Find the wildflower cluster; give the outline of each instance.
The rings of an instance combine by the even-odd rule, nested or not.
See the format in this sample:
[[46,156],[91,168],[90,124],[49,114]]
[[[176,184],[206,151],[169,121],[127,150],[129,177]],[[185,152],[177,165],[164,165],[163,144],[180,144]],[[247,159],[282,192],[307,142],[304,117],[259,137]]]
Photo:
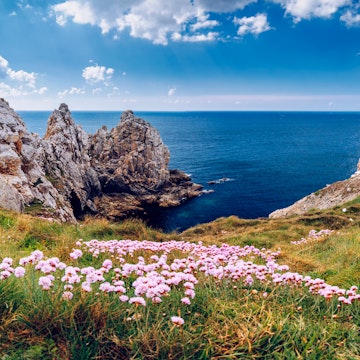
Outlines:
[[[38,285],[45,291],[53,287],[55,281],[59,281],[62,289],[62,298],[70,302],[79,291],[85,294],[93,291],[105,293],[115,293],[121,303],[127,303],[131,306],[142,307],[160,303],[173,291],[181,292],[180,306],[188,306],[194,301],[200,277],[212,278],[218,283],[224,281],[234,287],[239,283],[250,290],[254,282],[276,285],[306,287],[310,293],[318,295],[327,299],[334,298],[343,304],[350,304],[360,299],[357,287],[353,286],[348,290],[329,285],[323,280],[290,272],[288,266],[278,264],[276,258],[280,253],[249,246],[242,247],[223,244],[219,246],[204,246],[201,242],[196,243],[173,241],[159,243],[148,241],[117,240],[105,241],[92,240],[87,242],[77,241],[77,247],[69,255],[73,264],[69,266],[55,257],[47,258],[38,249],[26,257],[20,259],[18,267],[13,268],[13,258],[4,258],[0,264],[0,279],[4,280],[12,276],[23,277],[31,266],[39,272]],[[76,266],[84,253],[91,254],[95,260],[100,261],[101,265],[97,268],[91,266],[83,267]],[[170,319],[177,326],[183,325],[183,319],[175,316]],[[311,237],[326,235],[322,232],[311,232]],[[145,256],[135,256],[140,253]],[[253,262],[256,258],[258,263]]]
[[308,236],[305,238],[301,238],[300,240],[296,241],[292,241],[291,244],[298,245],[305,244],[309,242],[312,242],[317,241],[326,237],[332,234],[333,232],[333,230],[325,229],[317,231],[315,230],[310,230]]

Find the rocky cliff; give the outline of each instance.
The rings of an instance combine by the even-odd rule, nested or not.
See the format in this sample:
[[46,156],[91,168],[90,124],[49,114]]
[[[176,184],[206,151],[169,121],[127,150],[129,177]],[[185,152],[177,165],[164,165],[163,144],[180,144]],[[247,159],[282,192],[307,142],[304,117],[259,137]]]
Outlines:
[[336,182],[301,199],[288,207],[274,211],[268,216],[271,218],[280,218],[295,215],[301,215],[313,209],[318,209],[322,210],[331,208],[335,206],[343,204],[360,196],[360,162],[359,160],[356,173],[351,176],[350,178],[343,181]]
[[42,215],[65,221],[74,221],[87,213],[98,214],[114,219],[119,219],[132,215],[142,215],[150,205],[165,207],[176,206],[185,201],[202,193],[201,186],[193,183],[189,177],[181,171],[168,169],[170,155],[157,130],[143,120],[134,116],[133,111],[127,111],[122,114],[120,123],[109,132],[105,126],[91,136],[74,123],[67,105],[63,104],[50,116],[44,138],[40,139],[38,135],[28,132],[24,123],[4,99],[0,99],[0,207],[21,212],[35,204]]

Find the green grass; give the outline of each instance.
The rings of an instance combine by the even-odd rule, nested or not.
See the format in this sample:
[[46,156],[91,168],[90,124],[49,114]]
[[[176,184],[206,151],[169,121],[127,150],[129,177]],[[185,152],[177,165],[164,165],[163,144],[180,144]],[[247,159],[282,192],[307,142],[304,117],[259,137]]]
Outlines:
[[[255,281],[251,289],[242,283],[229,283],[200,275],[195,298],[189,306],[181,305],[180,300],[183,295],[175,290],[159,304],[136,308],[120,302],[117,294],[94,291],[88,294],[75,290],[73,301],[64,301],[61,297],[63,290],[58,281],[50,291],[43,291],[38,284],[39,273],[32,269],[21,280],[13,277],[0,282],[0,360],[43,359],[264,359],[360,359],[360,303],[338,307],[336,300],[327,301],[323,298],[309,294],[306,289],[273,285]],[[34,218],[29,215],[17,215],[7,212],[0,212],[0,262],[6,256],[18,259],[29,254],[33,249],[41,249],[48,257],[56,256],[70,265],[99,267],[108,254],[104,254],[95,259],[88,254],[76,261],[70,259],[69,254],[78,239],[91,240],[132,239],[162,242],[174,239],[195,242],[201,241],[206,245],[226,243],[231,245],[264,247],[275,251],[281,247],[278,263],[289,264],[291,271],[322,278],[331,284],[348,288],[353,285],[360,286],[360,201],[345,205],[349,210],[345,213],[339,208],[286,219],[271,219],[243,220],[236,217],[222,218],[211,223],[197,226],[182,233],[165,234],[149,228],[141,221],[131,220],[115,224],[105,220],[89,218],[76,225],[62,224]],[[313,227],[318,230],[328,228],[336,230],[332,235],[318,241],[300,245],[290,243],[307,236]],[[175,327],[168,318],[173,315],[183,316],[185,323],[182,327]],[[167,256],[176,258],[182,255],[178,252]],[[149,256],[144,251],[134,256]],[[126,261],[135,261],[129,255]]]

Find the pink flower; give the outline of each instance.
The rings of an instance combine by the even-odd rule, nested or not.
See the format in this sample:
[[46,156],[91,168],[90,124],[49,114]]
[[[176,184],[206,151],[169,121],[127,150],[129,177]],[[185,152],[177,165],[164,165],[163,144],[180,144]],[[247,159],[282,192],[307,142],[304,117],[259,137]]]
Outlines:
[[73,297],[73,293],[69,291],[65,291],[62,295],[62,298],[65,300],[71,300]]
[[181,302],[186,305],[190,305],[191,303],[190,299],[187,297],[185,297],[181,299]]
[[113,265],[111,260],[110,259],[106,259],[105,261],[104,259],[104,263],[103,261],[102,267],[106,269],[106,270],[110,270],[111,269]]
[[121,295],[119,298],[121,302],[127,302],[129,299],[129,297],[125,295]]
[[152,298],[152,303],[161,303],[162,301],[160,297],[156,296]]
[[14,275],[18,278],[23,277],[25,274],[25,270],[24,268],[19,266],[20,267],[16,267],[14,271]]
[[195,295],[195,291],[191,289],[187,289],[184,293],[185,295],[193,299],[194,299]]
[[1,272],[0,273],[0,280],[2,280],[6,279],[11,276],[11,272],[7,271],[9,270],[5,270]]
[[112,285],[108,282],[104,282],[106,283],[102,283],[99,287],[99,291],[100,290],[104,292],[113,292],[115,290],[115,286]]
[[140,297],[132,297],[131,299],[130,297],[129,303],[132,304],[146,306],[146,302],[144,298]]
[[39,278],[38,283],[41,287],[42,285],[43,290],[48,290],[53,286],[52,281],[54,280],[54,276],[50,275],[46,276],[44,276]]
[[79,249],[75,249],[69,254],[70,258],[71,258],[75,260],[79,258],[83,255],[82,251]]
[[83,282],[81,285],[82,290],[84,290],[86,292],[91,292],[92,290],[91,285],[87,282]]
[[176,316],[172,316],[171,319],[172,323],[178,326],[180,326],[184,324],[184,319],[180,317]]

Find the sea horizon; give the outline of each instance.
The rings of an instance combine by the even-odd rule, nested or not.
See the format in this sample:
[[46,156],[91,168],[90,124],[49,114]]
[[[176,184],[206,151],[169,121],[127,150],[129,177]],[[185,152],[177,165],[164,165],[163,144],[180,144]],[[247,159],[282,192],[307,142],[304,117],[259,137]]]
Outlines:
[[[235,111],[147,112],[133,111],[135,115],[144,119],[158,130],[164,143],[170,150],[170,169],[178,169],[191,175],[193,181],[204,186],[205,190],[214,191],[191,200],[175,208],[161,209],[149,215],[149,224],[167,231],[182,230],[201,223],[206,223],[220,217],[234,215],[244,218],[253,218],[266,217],[273,211],[290,205],[301,198],[333,182],[346,179],[356,171],[356,166],[360,156],[360,112],[341,112],[249,111]],[[104,124],[110,129],[118,124],[121,113],[116,111],[72,111],[73,120],[91,135]],[[45,133],[47,120],[43,111],[18,112],[31,132],[36,132],[41,136]],[[225,178],[229,181],[218,181]]]

